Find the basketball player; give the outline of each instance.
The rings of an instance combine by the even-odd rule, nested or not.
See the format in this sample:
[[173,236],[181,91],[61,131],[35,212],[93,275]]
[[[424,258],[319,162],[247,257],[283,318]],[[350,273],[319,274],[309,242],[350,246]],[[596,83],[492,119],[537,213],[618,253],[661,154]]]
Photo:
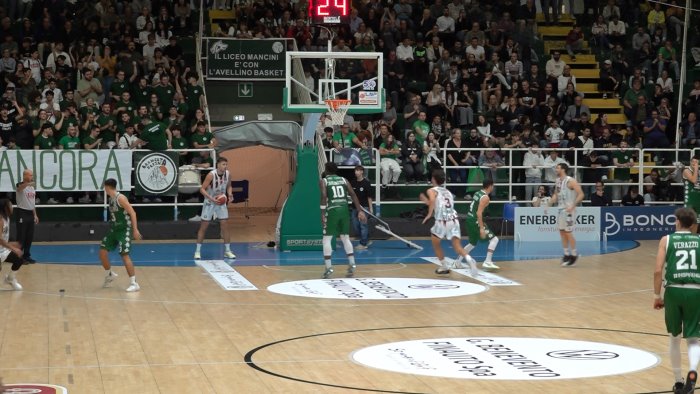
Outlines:
[[140,291],[140,287],[136,281],[134,266],[129,254],[130,250],[131,242],[142,238],[137,225],[137,216],[127,197],[120,193],[116,190],[117,182],[115,179],[107,179],[104,183],[104,189],[109,199],[110,230],[101,242],[99,256],[103,267],[107,273],[105,278],[103,287],[108,287],[111,283],[118,275],[111,270],[111,265],[109,259],[108,252],[118,247],[123,263],[130,279],[130,284],[125,291],[130,292]]
[[450,274],[450,268],[446,262],[444,253],[441,244],[442,239],[450,240],[454,249],[460,257],[465,259],[470,265],[472,277],[478,275],[476,263],[461,246],[461,235],[460,226],[457,214],[454,208],[454,198],[452,193],[444,187],[445,177],[444,169],[435,169],[432,173],[431,181],[432,187],[427,190],[427,195],[421,192],[420,199],[428,205],[428,213],[422,223],[425,224],[434,215],[435,223],[431,229],[431,239],[433,248],[438,259],[441,265],[436,269],[435,273],[440,274]]
[[[665,322],[667,330],[670,335],[670,350],[671,364],[675,379],[673,393],[693,393],[697,377],[697,368],[700,361],[700,345],[698,341],[700,334],[700,270],[697,259],[700,255],[700,236],[691,233],[691,228],[697,224],[697,216],[694,210],[690,208],[680,208],[675,211],[676,223],[676,232],[661,238],[658,248],[654,273],[654,299],[653,306],[656,310],[665,308]],[[684,385],[681,370],[681,355],[680,351],[681,333],[686,337],[689,368],[686,380]],[[665,284],[665,293],[663,299],[661,293],[663,281]]]
[[9,199],[0,199],[0,227],[2,230],[2,235],[0,238],[0,270],[3,262],[8,262],[12,264],[10,273],[5,278],[5,283],[11,285],[13,289],[17,291],[22,290],[22,285],[16,280],[16,273],[25,262],[23,258],[23,252],[16,242],[9,242],[10,224],[10,218],[14,209]]
[[548,205],[552,206],[557,202],[558,210],[558,214],[557,221],[564,253],[560,266],[566,267],[573,266],[576,262],[578,258],[576,247],[576,241],[573,234],[573,228],[575,221],[575,207],[583,200],[584,196],[581,187],[575,179],[567,175],[569,167],[567,163],[560,163],[556,165],[555,170],[557,177],[554,192]]
[[[200,192],[204,197],[200,227],[197,234],[197,243],[194,255],[195,260],[201,259],[201,248],[205,235],[207,229],[211,221],[217,219],[219,220],[225,248],[224,257],[228,259],[235,259],[236,255],[230,249],[229,219],[227,203],[233,201],[232,186],[228,169],[228,162],[226,158],[220,157],[217,161],[216,168],[207,174],[200,188]],[[226,201],[222,204],[214,198],[222,195],[226,196]]]
[[23,171],[23,178],[21,183],[17,184],[16,193],[17,211],[15,214],[15,221],[17,237],[17,241],[20,245],[23,252],[23,257],[26,263],[35,263],[35,260],[31,258],[31,249],[34,233],[34,227],[39,221],[35,206],[35,200],[36,196],[35,187],[35,183],[33,179],[33,172],[30,168]]
[[466,221],[469,243],[464,248],[468,255],[477,245],[480,240],[488,240],[487,255],[485,260],[482,265],[482,268],[487,271],[494,271],[501,268],[494,264],[492,260],[493,254],[500,239],[495,236],[483,219],[483,213],[490,203],[490,195],[494,188],[492,179],[485,179],[482,184],[482,189],[478,191],[474,194],[468,210]]
[[[685,168],[682,173],[684,186],[684,207],[691,208],[697,215],[700,214],[700,183],[698,177],[698,166],[700,157],[696,154],[690,161],[690,166]],[[697,233],[698,228],[697,223],[692,227],[692,232]]]
[[359,221],[363,223],[367,220],[358,198],[346,179],[337,175],[337,164],[330,162],[325,165],[325,176],[320,181],[320,188],[321,194],[320,205],[323,228],[323,249],[325,268],[323,279],[329,278],[334,272],[331,261],[332,251],[332,236],[339,237],[343,244],[349,263],[346,277],[352,277],[356,269],[353,246],[349,238],[350,228],[350,212],[348,206],[348,196],[350,197],[355,208],[358,212],[357,216]]

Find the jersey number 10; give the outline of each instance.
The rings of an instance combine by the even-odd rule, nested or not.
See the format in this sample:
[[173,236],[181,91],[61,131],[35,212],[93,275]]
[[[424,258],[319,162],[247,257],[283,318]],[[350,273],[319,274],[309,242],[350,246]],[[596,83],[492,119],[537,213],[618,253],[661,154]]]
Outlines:
[[333,199],[334,198],[341,198],[345,197],[345,187],[341,185],[335,185],[337,186],[332,186]]
[[[677,262],[676,263],[676,269],[680,271],[681,270],[688,270],[689,268],[693,270],[697,270],[696,255],[696,251],[694,250],[686,251],[688,250],[677,250],[676,253]],[[686,261],[690,258],[690,264]]]

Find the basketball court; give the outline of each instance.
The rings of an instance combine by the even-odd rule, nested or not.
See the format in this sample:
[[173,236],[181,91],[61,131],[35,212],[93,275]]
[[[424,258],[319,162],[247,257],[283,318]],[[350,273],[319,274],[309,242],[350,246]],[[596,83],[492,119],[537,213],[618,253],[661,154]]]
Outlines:
[[[323,268],[320,252],[279,252],[259,242],[237,243],[233,248],[239,257],[231,266],[224,261],[221,243],[206,243],[201,252],[213,265],[197,266],[191,258],[194,244],[142,241],[132,249],[141,291],[126,294],[127,275],[121,267],[113,288],[102,288],[103,271],[97,262],[96,244],[37,245],[34,254],[42,263],[25,267],[18,273],[25,291],[0,290],[0,374],[6,383],[46,383],[64,387],[71,393],[249,393],[382,392],[401,393],[502,392],[640,393],[666,391],[672,384],[662,312],[652,310],[651,280],[656,242],[622,241],[581,245],[581,261],[571,269],[560,268],[556,245],[533,248],[508,240],[501,241],[495,259],[502,268],[496,275],[503,280],[476,280],[458,271],[444,277],[435,275],[429,246],[419,252],[396,240],[375,241],[368,251],[357,252],[358,272],[354,279],[345,279],[342,259],[336,262],[336,274],[331,280],[320,280]],[[237,216],[233,221],[234,232],[250,239],[266,239],[272,219],[255,215],[248,221]],[[513,359],[487,358],[493,348],[509,353]],[[216,276],[242,281],[228,290]],[[481,245],[473,254],[480,262],[486,253]],[[219,272],[224,265],[237,274]],[[427,247],[427,239],[413,241]]]

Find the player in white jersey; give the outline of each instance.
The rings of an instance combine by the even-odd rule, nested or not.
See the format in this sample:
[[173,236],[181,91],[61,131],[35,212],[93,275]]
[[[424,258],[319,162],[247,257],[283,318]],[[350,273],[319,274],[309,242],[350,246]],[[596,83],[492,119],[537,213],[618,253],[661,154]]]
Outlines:
[[11,271],[5,278],[5,283],[11,285],[14,290],[23,290],[16,278],[16,273],[25,262],[23,258],[23,252],[20,248],[18,243],[14,242],[9,242],[10,224],[10,219],[13,209],[11,202],[7,199],[0,199],[0,227],[2,230],[2,235],[0,238],[0,268],[4,262],[12,263]]
[[556,202],[558,211],[557,221],[564,253],[561,263],[563,267],[573,266],[576,262],[578,258],[576,247],[576,241],[573,234],[573,229],[576,217],[575,208],[583,199],[584,195],[580,185],[574,178],[567,175],[569,167],[567,163],[560,163],[554,168],[557,176],[554,192],[549,203],[552,207]]
[[445,174],[443,170],[437,169],[432,172],[431,182],[433,187],[427,190],[427,196],[421,192],[420,198],[428,206],[428,213],[423,221],[423,225],[433,216],[436,222],[431,229],[431,237],[433,248],[441,264],[441,266],[434,271],[438,274],[450,274],[450,269],[445,259],[445,256],[441,244],[441,239],[446,239],[451,240],[453,249],[470,264],[471,272],[473,276],[477,275],[476,261],[473,260],[461,246],[461,235],[460,226],[456,210],[454,208],[454,199],[452,193],[443,186],[445,181]]
[[[216,169],[212,170],[205,178],[200,188],[200,193],[205,197],[202,210],[200,227],[197,234],[197,241],[196,250],[193,258],[197,260],[201,259],[201,245],[204,239],[206,231],[211,220],[219,219],[224,242],[225,250],[224,257],[230,259],[237,258],[230,248],[230,238],[228,218],[228,209],[227,204],[233,201],[232,187],[228,169],[228,162],[226,158],[220,157],[217,162]],[[222,195],[226,197],[223,203],[216,198]]]

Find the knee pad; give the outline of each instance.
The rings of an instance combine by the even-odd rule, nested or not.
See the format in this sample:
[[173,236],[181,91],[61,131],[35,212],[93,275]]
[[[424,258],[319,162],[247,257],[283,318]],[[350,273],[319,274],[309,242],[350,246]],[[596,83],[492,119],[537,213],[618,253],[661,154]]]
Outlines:
[[490,240],[488,247],[488,250],[494,251],[499,241],[499,238],[495,236]]
[[339,237],[343,243],[344,249],[347,255],[353,254],[353,247],[349,237],[349,235],[345,234],[344,235],[340,235]]
[[331,244],[332,236],[328,236],[324,235],[323,238],[322,242],[323,246],[323,252],[324,256],[331,256],[332,254],[332,246]]

